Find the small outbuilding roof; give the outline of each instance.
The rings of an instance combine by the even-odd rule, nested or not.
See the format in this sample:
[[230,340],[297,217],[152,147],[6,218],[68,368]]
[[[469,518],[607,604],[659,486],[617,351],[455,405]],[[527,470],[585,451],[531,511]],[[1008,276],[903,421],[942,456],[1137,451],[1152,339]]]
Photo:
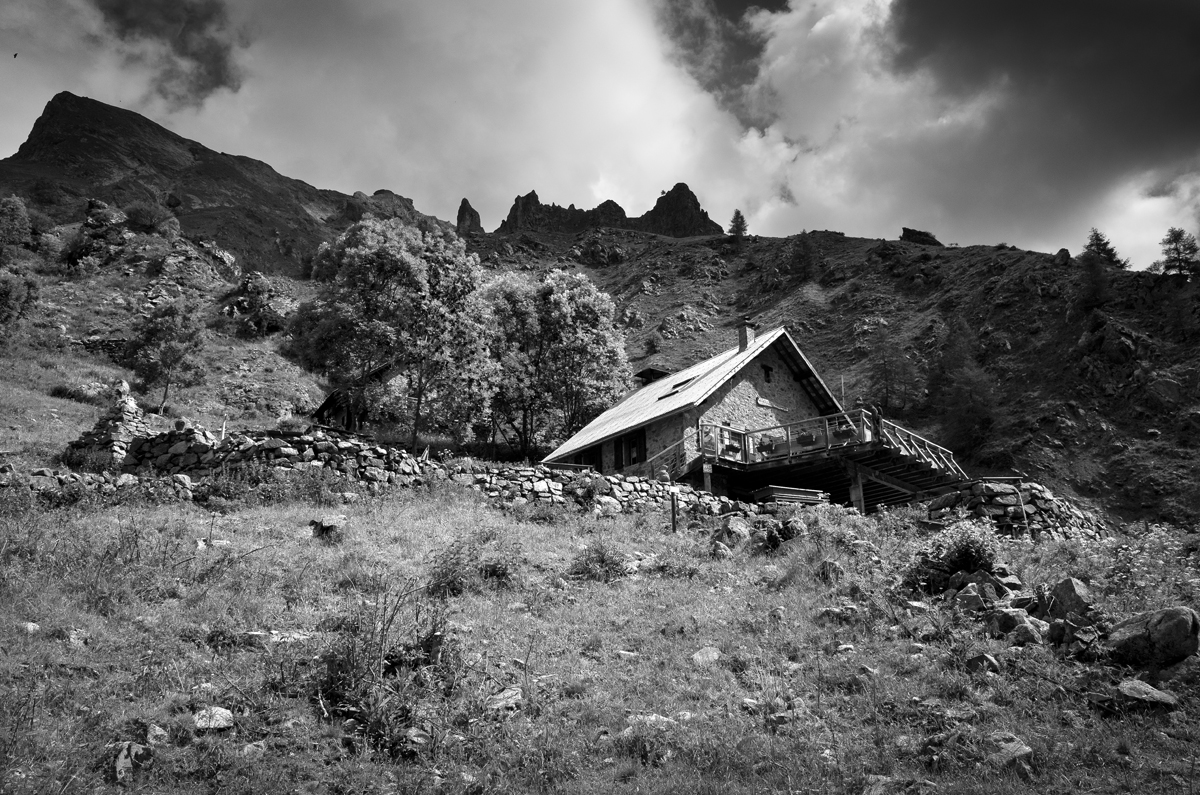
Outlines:
[[676,413],[698,407],[720,387],[773,345],[790,365],[801,386],[823,416],[842,412],[841,406],[784,327],[780,327],[756,337],[744,351],[736,347],[651,383],[631,393],[620,402],[600,415],[545,458],[546,462],[558,461],[600,443]]

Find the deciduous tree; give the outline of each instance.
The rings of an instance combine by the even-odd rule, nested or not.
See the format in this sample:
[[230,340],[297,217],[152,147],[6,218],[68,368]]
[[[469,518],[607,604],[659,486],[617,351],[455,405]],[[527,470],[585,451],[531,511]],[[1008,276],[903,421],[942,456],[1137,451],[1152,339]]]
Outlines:
[[0,199],[0,247],[8,245],[23,246],[30,244],[30,223],[28,213],[24,202],[16,195]]
[[412,447],[429,420],[451,426],[461,436],[466,436],[471,422],[484,413],[492,392],[495,367],[488,349],[486,309],[476,292],[480,282],[479,258],[466,252],[464,243],[453,232],[432,227],[421,231],[400,221],[367,218],[353,225],[333,243],[322,246],[314,262],[313,277],[330,282],[321,297],[302,306],[291,326],[296,354],[305,365],[327,373],[338,385],[361,392],[370,384],[397,380],[410,420]]
[[585,276],[553,271],[540,283],[518,275],[505,275],[491,284],[485,292],[495,325],[496,341],[494,349],[500,367],[492,412],[506,435],[512,434],[521,453],[527,456],[536,445],[549,439],[568,437],[622,396],[628,387],[629,369],[622,337],[616,328],[614,303]]
[[206,376],[206,368],[200,354],[203,348],[203,328],[195,307],[176,301],[160,306],[136,323],[125,353],[127,363],[134,371],[145,391],[160,386],[164,389],[158,411],[164,410],[172,386],[186,387],[202,383]]

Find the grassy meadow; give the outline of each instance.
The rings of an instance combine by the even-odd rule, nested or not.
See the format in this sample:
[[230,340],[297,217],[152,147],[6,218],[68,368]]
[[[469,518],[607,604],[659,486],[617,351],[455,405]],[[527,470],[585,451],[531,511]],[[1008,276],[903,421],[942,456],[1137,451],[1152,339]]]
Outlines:
[[[1197,747],[1200,668],[1195,657],[1154,679],[1182,701],[1175,712],[1122,710],[1099,697],[1132,672],[1072,661],[1045,647],[1010,648],[950,605],[899,588],[914,553],[931,542],[911,509],[865,518],[837,506],[805,511],[806,532],[769,554],[744,551],[725,561],[709,557],[710,519],[670,532],[669,516],[649,513],[600,518],[572,507],[499,510],[450,481],[341,504],[343,485],[310,477],[255,490],[235,481],[225,485],[237,509],[214,515],[195,505],[128,496],[120,505],[84,500],[52,508],[0,490],[0,789],[7,793],[131,792],[280,793],[488,792],[833,793],[1194,792],[1200,785]],[[998,555],[1029,585],[1072,575],[1088,581],[1114,615],[1168,605],[1196,606],[1199,578],[1194,537],[1159,528],[1138,539],[1040,544],[998,541]],[[991,734],[1010,731],[1034,750],[1027,768],[988,761]],[[313,538],[308,522],[332,512],[347,516],[342,536],[330,541]],[[1000,672],[972,671],[966,661],[984,651],[998,659]],[[230,711],[209,729],[210,706]]]

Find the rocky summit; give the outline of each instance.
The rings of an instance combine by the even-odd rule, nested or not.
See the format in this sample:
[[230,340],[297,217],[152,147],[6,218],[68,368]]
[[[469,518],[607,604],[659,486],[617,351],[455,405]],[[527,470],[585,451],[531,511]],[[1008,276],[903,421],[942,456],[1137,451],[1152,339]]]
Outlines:
[[720,225],[711,220],[695,195],[685,183],[678,183],[669,191],[664,192],[650,211],[636,218],[628,218],[624,209],[614,201],[607,200],[591,210],[580,210],[573,205],[563,208],[555,204],[543,205],[535,191],[517,197],[505,220],[497,230],[497,234],[512,234],[525,231],[572,233],[594,228],[607,227],[634,230],[678,238],[723,234]]

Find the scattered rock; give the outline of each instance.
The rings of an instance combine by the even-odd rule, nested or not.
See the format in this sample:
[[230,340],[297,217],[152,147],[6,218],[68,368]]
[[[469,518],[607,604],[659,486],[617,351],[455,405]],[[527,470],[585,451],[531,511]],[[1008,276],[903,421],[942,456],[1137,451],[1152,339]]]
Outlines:
[[119,783],[126,782],[138,770],[150,767],[153,763],[154,753],[150,747],[136,743],[127,741],[119,744],[113,763],[113,772],[115,780]]
[[709,646],[701,649],[692,655],[692,663],[698,667],[706,667],[714,664],[721,658],[721,653],[719,649]]
[[666,731],[678,725],[677,720],[655,713],[643,715],[631,715],[627,717],[627,723],[631,726],[638,726],[652,728],[661,731]]
[[754,528],[749,522],[739,516],[724,517],[719,528],[714,534],[712,540],[713,544],[721,543],[732,551],[736,550],[746,543],[751,537]]
[[344,515],[328,515],[309,521],[313,537],[332,543],[340,542],[344,537],[344,531],[349,519]]
[[247,743],[240,748],[238,753],[243,759],[252,760],[258,760],[264,758],[266,751],[266,742],[260,739],[259,741]]
[[1020,738],[1009,732],[997,731],[989,735],[987,744],[989,752],[985,760],[989,765],[999,769],[1013,768],[1023,778],[1027,780],[1033,776],[1029,763],[1032,759],[1033,749]]
[[1130,705],[1161,707],[1172,709],[1178,705],[1178,698],[1174,695],[1157,689],[1145,682],[1137,679],[1130,679],[1119,682],[1117,690]]
[[513,602],[507,605],[507,609],[511,612],[521,613],[525,613],[529,611],[529,605],[526,603],[517,601],[519,602]]
[[499,712],[515,711],[520,708],[524,700],[524,696],[522,688],[518,686],[509,686],[499,692],[489,696],[485,703],[485,708],[490,711]]
[[980,593],[979,586],[975,583],[970,583],[955,595],[954,600],[954,604],[958,609],[970,612],[977,612],[987,609],[988,603]]
[[845,574],[845,569],[838,561],[830,559],[825,559],[817,566],[816,573],[817,579],[821,582],[827,584],[835,584],[841,580]]
[[966,661],[965,666],[968,672],[983,672],[1000,673],[1000,668],[999,662],[990,654],[982,653],[971,658]]
[[1050,607],[1050,615],[1055,618],[1067,618],[1069,614],[1074,613],[1080,616],[1088,616],[1093,610],[1095,601],[1087,585],[1077,579],[1068,577],[1057,583],[1051,592],[1052,601]]
[[37,634],[40,630],[40,625],[34,622],[17,622],[16,624],[17,628],[26,634],[31,635]]
[[220,707],[207,707],[194,714],[195,728],[199,731],[217,731],[232,728],[234,724],[234,717],[230,710]]
[[169,734],[166,729],[155,724],[151,724],[147,727],[146,734],[146,745],[153,747],[165,745],[169,742]]
[[1109,634],[1108,643],[1111,657],[1117,662],[1141,667],[1162,668],[1176,664],[1196,653],[1200,645],[1200,619],[1195,611],[1186,607],[1173,607],[1141,614],[1125,620],[1116,625]]
[[1030,624],[1026,623],[1018,626],[1013,630],[1009,639],[1012,644],[1017,646],[1036,645],[1040,645],[1043,641],[1043,636]]

